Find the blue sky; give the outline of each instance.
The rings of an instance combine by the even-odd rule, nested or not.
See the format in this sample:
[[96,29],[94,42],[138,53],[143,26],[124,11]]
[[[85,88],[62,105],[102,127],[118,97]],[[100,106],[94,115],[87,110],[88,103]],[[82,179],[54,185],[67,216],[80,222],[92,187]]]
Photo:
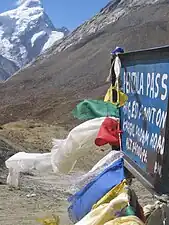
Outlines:
[[[59,28],[60,27],[65,26],[69,29],[72,30],[74,29],[86,20],[90,18],[98,12],[103,7],[111,0],[42,0],[45,10],[49,16],[55,26]],[[5,11],[16,7],[16,0],[0,0],[1,1],[0,6],[0,13]]]

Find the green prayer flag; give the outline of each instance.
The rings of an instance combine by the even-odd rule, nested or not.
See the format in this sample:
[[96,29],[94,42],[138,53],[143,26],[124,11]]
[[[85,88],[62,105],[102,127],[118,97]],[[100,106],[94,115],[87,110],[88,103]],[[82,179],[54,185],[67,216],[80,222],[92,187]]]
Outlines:
[[72,112],[74,117],[80,120],[87,120],[101,117],[105,117],[109,116],[110,117],[114,117],[119,118],[119,108],[115,105],[109,102],[105,102],[101,100],[85,100],[81,102],[80,102]]

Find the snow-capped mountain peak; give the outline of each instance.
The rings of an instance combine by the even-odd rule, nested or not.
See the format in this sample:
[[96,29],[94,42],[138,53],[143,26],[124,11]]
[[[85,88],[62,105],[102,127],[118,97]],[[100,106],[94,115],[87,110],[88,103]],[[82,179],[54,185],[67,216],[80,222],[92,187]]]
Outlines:
[[19,0],[18,3],[18,7],[14,9],[0,14],[0,55],[15,63],[18,68],[24,67],[23,66],[31,61],[43,52],[48,48],[52,46],[56,41],[58,41],[64,37],[64,32],[56,29],[50,20],[44,9],[40,0]]

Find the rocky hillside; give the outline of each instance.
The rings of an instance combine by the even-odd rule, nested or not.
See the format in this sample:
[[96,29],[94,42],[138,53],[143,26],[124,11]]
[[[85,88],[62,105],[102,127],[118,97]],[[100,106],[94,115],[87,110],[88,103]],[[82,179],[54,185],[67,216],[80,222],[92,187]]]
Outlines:
[[[101,9],[99,13],[97,14],[91,19],[87,21],[75,30],[67,37],[65,37],[65,39],[62,43],[58,45],[56,42],[56,45],[51,49],[53,49],[52,54],[58,52],[65,50],[74,45],[80,42],[86,37],[94,35],[103,29],[108,25],[111,24],[115,24],[118,20],[127,15],[130,15],[131,12],[139,10],[142,8],[146,7],[150,7],[154,5],[166,3],[168,2],[165,0],[111,0],[105,7]],[[130,21],[128,19],[124,25],[131,26],[137,25],[144,22],[144,17],[134,18],[129,17]],[[148,18],[148,14],[145,18],[145,22],[147,19],[151,21],[151,18]],[[149,16],[151,17],[151,12]],[[157,16],[157,21],[158,19],[158,14]]]
[[22,119],[39,119],[49,123],[74,124],[74,120],[72,118],[71,111],[78,101],[84,98],[97,98],[105,93],[107,86],[105,82],[108,73],[110,62],[110,51],[117,46],[125,47],[125,51],[158,46],[169,44],[168,34],[169,32],[169,6],[168,1],[155,1],[151,0],[143,1],[117,0],[111,2],[97,15],[78,28],[71,34],[67,37],[59,44],[55,45],[42,56],[37,59],[32,65],[20,71],[7,82],[0,85],[0,96],[1,100],[0,111],[0,118],[1,124]]

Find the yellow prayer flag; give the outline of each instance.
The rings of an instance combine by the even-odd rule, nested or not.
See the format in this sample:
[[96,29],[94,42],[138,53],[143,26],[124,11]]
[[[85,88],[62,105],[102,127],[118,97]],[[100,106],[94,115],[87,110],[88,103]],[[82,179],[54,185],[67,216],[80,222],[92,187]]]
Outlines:
[[[115,103],[114,104],[113,99],[112,91],[115,90],[117,91],[116,87],[112,87],[112,84],[109,89],[108,89],[104,99],[104,102],[112,102],[114,105]],[[121,91],[120,90],[117,94],[119,97],[119,106],[122,107],[128,99],[127,95],[125,94]],[[118,101],[117,102],[118,104]]]

